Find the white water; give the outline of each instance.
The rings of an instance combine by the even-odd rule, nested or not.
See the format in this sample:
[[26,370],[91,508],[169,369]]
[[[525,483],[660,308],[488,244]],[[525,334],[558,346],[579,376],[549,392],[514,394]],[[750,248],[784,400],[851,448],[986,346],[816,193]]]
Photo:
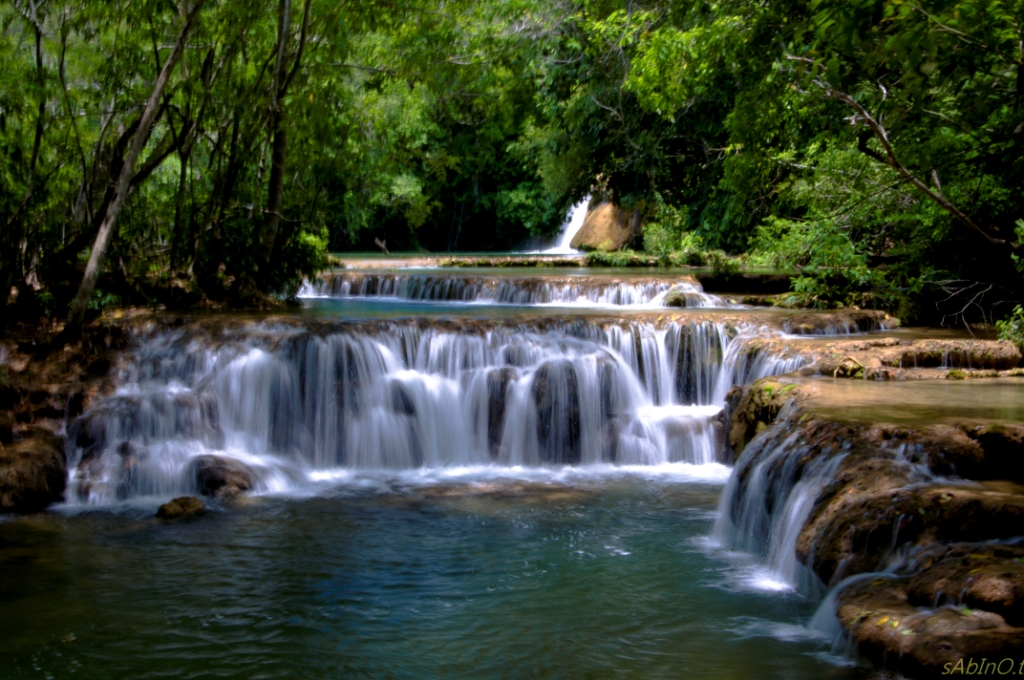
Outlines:
[[570,245],[572,240],[582,227],[585,222],[591,198],[588,196],[573,206],[554,246],[538,252],[543,254],[556,255],[577,255],[581,253]]
[[684,297],[686,307],[734,307],[719,297],[705,293],[697,282],[686,280],[618,281],[605,276],[596,280],[584,277],[522,277],[393,272],[343,272],[324,275],[311,282],[304,283],[298,294],[299,299],[324,299],[373,298],[382,300],[430,302],[457,302],[481,305],[524,305],[562,307],[654,309],[664,307],[667,294],[678,293]]
[[252,480],[254,492],[278,492],[298,487],[332,471],[522,468],[577,466],[659,466],[684,464],[695,477],[719,475],[723,437],[719,415],[727,390],[734,384],[797,368],[800,358],[781,359],[747,351],[746,334],[733,337],[722,323],[673,324],[661,329],[640,323],[606,326],[577,322],[543,330],[497,328],[478,332],[444,330],[412,324],[370,325],[323,333],[260,325],[204,336],[167,332],[141,338],[131,361],[121,370],[119,390],[69,426],[70,502],[103,504],[136,496],[196,493],[202,466],[239,470]]

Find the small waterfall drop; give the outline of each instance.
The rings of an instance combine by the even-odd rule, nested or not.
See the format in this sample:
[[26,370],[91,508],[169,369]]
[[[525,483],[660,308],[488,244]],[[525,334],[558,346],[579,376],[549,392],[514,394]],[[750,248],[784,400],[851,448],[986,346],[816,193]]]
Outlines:
[[754,556],[768,569],[770,579],[781,586],[809,594],[821,594],[821,585],[816,576],[797,559],[797,545],[799,536],[822,489],[830,482],[846,454],[841,444],[829,445],[811,455],[812,446],[803,439],[801,429],[786,426],[788,415],[784,408],[777,421],[748,444],[734,470],[719,503],[719,514],[713,534],[723,548],[742,551]]
[[554,246],[540,252],[544,254],[557,255],[576,255],[581,252],[570,246],[572,240],[582,227],[586,219],[591,198],[588,196],[573,206]]

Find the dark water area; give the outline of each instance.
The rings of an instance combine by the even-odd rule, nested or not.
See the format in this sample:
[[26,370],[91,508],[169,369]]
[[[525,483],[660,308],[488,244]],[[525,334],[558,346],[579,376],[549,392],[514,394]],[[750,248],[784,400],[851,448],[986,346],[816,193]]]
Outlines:
[[38,516],[0,521],[0,678],[322,678],[561,677],[853,679],[866,674],[829,654],[829,643],[814,639],[799,625],[814,613],[815,603],[795,593],[761,588],[738,557],[716,553],[707,543],[722,482],[628,473],[562,478],[554,472],[546,480],[479,479],[469,483],[423,483],[400,477],[355,477],[303,497],[264,496],[237,501],[190,522],[165,523],[152,517],[154,507],[144,502],[88,511],[70,508]]

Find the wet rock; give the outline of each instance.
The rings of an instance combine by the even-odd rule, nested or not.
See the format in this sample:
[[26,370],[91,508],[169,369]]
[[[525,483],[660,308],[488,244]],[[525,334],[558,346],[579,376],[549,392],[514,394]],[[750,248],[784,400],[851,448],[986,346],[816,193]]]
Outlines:
[[674,289],[665,294],[663,301],[664,306],[685,308],[690,307],[699,307],[704,297],[696,291],[681,289]]
[[396,413],[414,416],[417,412],[411,395],[406,385],[401,382],[396,380],[391,382],[391,400],[392,410]]
[[178,520],[196,517],[205,513],[206,506],[203,500],[197,497],[190,496],[176,498],[160,506],[156,514],[157,517],[166,520]]
[[987,544],[955,544],[935,556],[924,555],[916,561],[925,563],[925,568],[910,578],[906,587],[908,600],[914,606],[934,608],[943,605],[964,606],[998,614],[1011,625],[1024,626],[1024,548]]
[[840,595],[837,612],[841,627],[851,638],[858,652],[877,664],[905,674],[910,677],[944,677],[961,661],[980,663],[983,658],[999,661],[1005,658],[1016,658],[1015,664],[1019,663],[1024,647],[1024,628],[1011,626],[997,613],[963,607],[918,608],[907,600],[907,579],[879,580],[853,586]]
[[909,366],[924,367],[936,367],[941,366],[960,369],[975,368],[1008,369],[1018,365],[1022,359],[1020,350],[1015,344],[1008,342],[981,340],[919,340],[906,347],[901,347],[894,351],[887,353],[883,360],[883,365],[905,367]]
[[789,315],[784,326],[787,332],[799,335],[825,335],[855,332],[869,332],[898,327],[899,320],[882,311],[876,310],[845,309],[826,313],[800,313]]
[[1024,425],[1014,424],[989,424],[966,429],[966,434],[982,448],[984,456],[980,464],[973,468],[969,466],[965,468],[962,461],[956,471],[963,476],[973,479],[1009,479],[1024,484]]
[[233,497],[250,490],[256,485],[256,474],[249,466],[237,460],[221,456],[204,455],[194,458],[189,469],[195,480],[197,491],[203,496]]
[[736,453],[742,452],[749,441],[775,421],[783,407],[802,396],[798,385],[782,383],[773,379],[763,379],[749,386],[733,388],[727,396],[727,401],[730,418],[727,443],[730,450]]
[[621,249],[633,241],[641,227],[640,211],[625,211],[609,202],[603,202],[589,210],[583,225],[571,241],[570,246],[575,249],[612,251]]
[[64,454],[59,445],[59,440],[43,436],[35,436],[10,445],[0,447],[0,512],[28,513],[42,510],[51,503],[62,500],[66,482],[66,463]]
[[580,444],[579,392],[575,370],[569,362],[549,362],[539,367],[533,379],[532,392],[537,411],[537,433],[541,462],[574,465],[580,462],[582,455]]
[[488,407],[488,446],[491,457],[495,459],[499,456],[502,433],[510,386],[519,378],[515,369],[508,367],[503,367],[488,372],[487,377]]
[[899,470],[890,477],[886,473],[884,460],[874,459],[861,463],[853,474],[859,481],[817,504],[811,519],[805,526],[798,544],[798,553],[827,584],[851,574],[877,570],[883,566],[883,561],[901,545],[918,543],[1007,539],[1018,535],[1024,523],[1024,496],[979,488],[946,486],[906,487],[907,477],[900,479]]
[[0,409],[5,410],[13,410],[21,400],[21,396],[18,390],[13,386],[6,384],[0,384]]
[[110,357],[105,355],[101,355],[93,358],[88,362],[85,371],[86,376],[94,378],[101,378],[107,375],[111,370],[113,363]]
[[815,350],[817,355],[812,372],[828,376],[884,380],[904,377],[920,369],[943,367],[951,370],[932,377],[959,378],[980,377],[978,371],[994,371],[1000,369],[1011,369],[1021,361],[1021,352],[1013,343],[988,340],[947,340],[925,339],[912,341],[887,338],[866,341],[856,340],[835,341]]

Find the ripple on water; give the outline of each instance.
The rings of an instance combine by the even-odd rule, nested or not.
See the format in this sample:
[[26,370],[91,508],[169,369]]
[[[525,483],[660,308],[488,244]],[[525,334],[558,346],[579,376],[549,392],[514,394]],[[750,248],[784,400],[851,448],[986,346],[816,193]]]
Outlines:
[[155,520],[144,504],[126,505],[117,511],[65,512],[0,523],[0,620],[16,634],[0,636],[0,677],[39,674],[33,666],[58,677],[190,677],[578,677],[582,676],[681,677],[853,678],[855,671],[809,655],[826,649],[818,641],[784,633],[758,634],[752,620],[801,622],[813,614],[813,603],[794,595],[722,588],[734,565],[700,546],[711,525],[725,472],[714,467],[695,470],[676,464],[654,470],[588,469],[497,470],[486,468],[324,474],[309,496],[276,494],[211,505],[211,512],[196,521],[170,524]]

